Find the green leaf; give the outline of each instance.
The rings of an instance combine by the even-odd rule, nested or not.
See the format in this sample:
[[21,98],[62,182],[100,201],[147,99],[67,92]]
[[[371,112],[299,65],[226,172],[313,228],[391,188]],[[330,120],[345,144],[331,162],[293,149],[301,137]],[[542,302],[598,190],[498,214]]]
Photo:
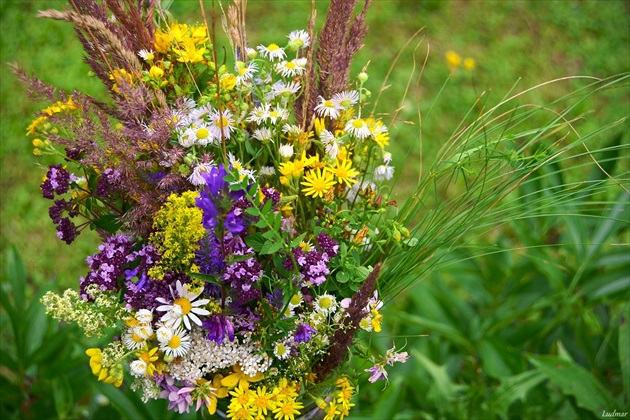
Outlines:
[[522,365],[520,355],[516,352],[512,350],[504,343],[496,339],[484,339],[478,344],[480,357],[485,371],[491,376],[497,379],[511,376],[519,371]]
[[340,283],[346,283],[349,281],[349,277],[347,273],[342,271],[340,271],[336,273],[336,280]]
[[467,348],[472,348],[472,346],[469,342],[458,330],[451,326],[437,321],[433,321],[417,315],[413,315],[405,312],[400,312],[397,316],[402,320],[409,324],[416,325],[425,328],[430,336],[432,331],[440,335],[456,344],[461,345]]
[[93,223],[96,228],[104,230],[108,232],[114,233],[118,231],[121,226],[121,222],[119,221],[117,216],[113,215],[105,215],[96,220],[95,219]]
[[264,255],[273,254],[278,251],[283,247],[283,243],[279,241],[278,242],[266,241],[263,245],[261,250],[260,250],[259,254]]
[[465,385],[457,384],[453,382],[448,374],[446,365],[438,365],[428,358],[418,350],[412,349],[411,351],[413,358],[419,362],[428,372],[431,376],[433,380],[433,384],[439,396],[439,399],[445,402],[451,401],[456,398],[460,391],[464,390],[468,387]]
[[256,217],[260,215],[260,212],[258,208],[253,206],[251,207],[247,207],[249,208],[245,209],[245,213],[246,213],[249,215]]
[[560,387],[564,395],[574,396],[578,406],[586,409],[599,416],[604,410],[611,411],[614,409],[619,408],[617,402],[610,392],[597,381],[590,372],[573,362],[565,360],[555,356],[540,355],[542,356],[530,355],[527,359],[555,385]]
[[493,412],[497,412],[506,418],[510,406],[519,399],[524,403],[527,401],[527,395],[530,390],[545,380],[545,376],[535,368],[514,376],[507,377],[502,379],[501,383],[493,393],[488,404],[488,408]]
[[66,418],[71,411],[74,403],[73,392],[66,376],[61,376],[52,379],[52,391],[55,408],[58,418]]
[[290,246],[291,248],[295,248],[296,247],[302,242],[305,237],[307,233],[308,232],[305,232],[303,233],[291,241]]
[[25,295],[26,273],[24,265],[20,256],[13,246],[6,251],[6,259],[7,263],[6,270],[7,276],[11,285],[11,289],[13,296],[13,301],[15,309],[25,308]]
[[205,281],[205,282],[221,286],[224,284],[215,276],[206,274],[198,273],[191,273],[193,272],[187,274],[190,276],[190,277]]

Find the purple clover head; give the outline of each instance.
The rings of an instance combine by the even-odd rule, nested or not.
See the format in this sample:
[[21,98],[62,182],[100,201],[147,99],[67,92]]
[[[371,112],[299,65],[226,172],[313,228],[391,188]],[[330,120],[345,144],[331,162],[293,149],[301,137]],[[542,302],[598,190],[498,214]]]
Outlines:
[[296,328],[295,339],[296,343],[305,343],[309,341],[312,337],[312,335],[316,333],[316,329],[309,325],[310,324],[302,323]]
[[231,322],[226,316],[219,314],[212,314],[209,318],[203,321],[202,326],[209,331],[205,339],[221,344],[227,335],[228,339],[233,342],[234,338],[234,328]]

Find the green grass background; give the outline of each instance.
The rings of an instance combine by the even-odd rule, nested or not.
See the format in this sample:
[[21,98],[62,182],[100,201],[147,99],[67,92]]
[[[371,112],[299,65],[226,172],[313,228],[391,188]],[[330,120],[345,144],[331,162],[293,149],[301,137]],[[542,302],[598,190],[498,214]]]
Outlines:
[[[630,4],[626,1],[522,1],[374,0],[368,16],[370,31],[354,63],[353,75],[369,62],[367,86],[376,97],[383,80],[399,51],[417,30],[423,28],[395,64],[377,111],[387,114],[402,106],[401,121],[392,128],[391,150],[402,176],[398,186],[399,200],[404,200],[415,185],[421,162],[429,162],[436,150],[455,130],[479,97],[494,104],[511,91],[517,92],[545,81],[571,75],[606,77],[630,70]],[[39,186],[45,170],[37,164],[53,163],[32,155],[32,147],[24,132],[35,113],[46,105],[29,102],[6,63],[15,63],[65,91],[77,89],[97,96],[105,94],[95,79],[89,77],[80,47],[69,24],[34,18],[38,10],[64,7],[63,1],[2,0],[0,7],[0,170],[2,266],[8,265],[7,249],[12,245],[22,257],[28,273],[26,295],[31,297],[44,284],[57,290],[78,285],[78,277],[86,273],[85,256],[93,254],[99,238],[87,231],[70,248],[55,238],[55,230],[47,215],[48,202],[41,197]],[[495,301],[500,296],[508,300],[522,298],[516,277],[543,276],[535,267],[529,266],[530,273],[517,273],[521,258],[507,254],[502,261],[478,260],[445,271],[397,302],[404,315],[392,309],[390,326],[401,341],[427,332],[426,322],[413,325],[406,316],[427,316],[419,306],[434,305],[434,315],[439,318],[438,302],[422,296],[442,296],[452,290],[451,303],[463,309],[458,315],[475,314],[479,322],[483,322],[483,311],[493,311],[487,300]],[[434,362],[408,364],[410,370],[426,374],[400,374],[409,381],[435,382],[441,368],[458,381],[443,386],[450,387],[446,395],[458,410],[448,412],[429,401],[413,403],[405,400],[407,390],[395,376],[386,394],[380,394],[380,385],[364,385],[366,398],[361,400],[358,413],[368,416],[374,409],[369,397],[387,402],[390,413],[421,413],[424,418],[469,416],[484,404],[484,386],[497,386],[498,374],[484,382],[455,372],[474,373],[477,360],[467,359],[465,348],[450,348],[447,340],[428,349],[417,340],[410,340],[410,346],[427,351]],[[305,28],[310,10],[310,0],[248,1],[248,36],[251,44],[282,42],[291,30]],[[608,122],[629,115],[628,89],[586,101],[583,111],[592,110],[583,121],[584,131],[595,128],[603,116]],[[572,91],[580,82],[568,81],[537,91],[522,101],[543,104]],[[171,10],[180,21],[193,22],[200,20],[197,1],[175,0]],[[477,62],[474,70],[450,72],[443,54],[450,49]],[[500,290],[501,279],[491,289],[483,276],[510,278],[513,294]],[[612,355],[598,355],[616,375],[621,369]],[[93,391],[75,406],[94,410]],[[318,26],[322,25],[328,2],[318,0]],[[600,365],[587,366],[600,381],[605,375]],[[616,396],[620,395],[618,377],[608,388]],[[8,278],[2,269],[3,293],[9,293]],[[569,312],[557,324],[569,328]],[[402,100],[409,78],[413,79],[406,100]],[[581,415],[579,403],[568,415]],[[462,383],[477,389],[460,392]],[[580,343],[576,340],[574,354],[581,354]],[[446,360],[444,356],[458,353],[462,357]],[[545,413],[523,411],[525,417]],[[485,289],[483,298],[473,294]],[[60,405],[49,401],[41,407]],[[422,115],[422,125],[418,123],[418,110]],[[10,333],[3,323],[3,336]],[[559,398],[553,403],[564,409]],[[479,354],[472,348],[471,359]],[[544,241],[544,236],[528,239]],[[421,68],[421,82],[416,83]],[[462,367],[454,366],[458,359]]]

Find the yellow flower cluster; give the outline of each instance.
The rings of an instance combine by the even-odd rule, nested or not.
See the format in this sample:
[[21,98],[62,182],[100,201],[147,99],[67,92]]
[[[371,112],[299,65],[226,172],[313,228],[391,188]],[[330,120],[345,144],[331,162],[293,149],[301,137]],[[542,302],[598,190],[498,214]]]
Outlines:
[[123,381],[124,375],[123,367],[120,363],[121,358],[124,356],[124,350],[119,342],[113,342],[103,351],[99,348],[91,348],[86,350],[86,354],[90,357],[90,366],[93,374],[97,376],[99,381],[113,384],[117,387],[120,387]]
[[76,105],[73,100],[71,96],[66,102],[59,101],[43,109],[41,113],[46,115],[41,115],[37,118],[31,122],[31,123],[27,128],[27,135],[31,135],[36,133],[37,129],[47,121],[49,116],[66,111],[78,109]]
[[152,278],[162,279],[167,270],[175,270],[185,272],[198,272],[198,267],[193,264],[195,253],[199,248],[198,241],[204,237],[206,231],[202,224],[203,211],[195,206],[195,200],[198,196],[198,192],[188,191],[180,195],[172,194],[160,210],[156,213],[153,226],[156,231],[149,237],[149,242],[153,244],[161,257],[160,262],[150,269],[148,273]]
[[82,328],[87,337],[95,336],[99,337],[103,335],[105,329],[115,327],[118,319],[128,316],[128,312],[120,307],[118,303],[117,298],[114,293],[101,292],[96,285],[95,287],[89,287],[85,290],[95,301],[91,303],[81,297],[77,291],[70,289],[65,290],[62,296],[50,291],[45,294],[41,299],[42,304],[45,306],[47,314],[58,320],[62,320],[66,322],[75,322]]
[[228,418],[237,420],[254,419],[264,419],[271,415],[278,420],[294,420],[296,415],[300,416],[300,410],[304,408],[303,404],[296,399],[299,397],[297,385],[283,377],[272,390],[268,390],[266,386],[258,386],[255,390],[249,389],[249,386],[244,382],[240,382],[238,387],[233,389],[229,394],[231,398],[227,413]]
[[204,60],[203,54],[208,50],[207,42],[208,40],[206,27],[202,25],[193,26],[189,26],[185,24],[174,23],[164,30],[157,30],[155,34],[155,41],[154,45],[156,52],[165,53],[173,52],[177,58],[177,61],[188,63],[198,63]]

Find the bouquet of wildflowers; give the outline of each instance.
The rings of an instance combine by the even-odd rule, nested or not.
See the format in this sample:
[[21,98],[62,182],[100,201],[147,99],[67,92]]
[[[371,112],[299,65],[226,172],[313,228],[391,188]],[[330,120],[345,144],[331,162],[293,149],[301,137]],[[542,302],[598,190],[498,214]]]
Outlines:
[[[91,370],[100,380],[118,387],[128,382],[145,400],[168,399],[168,408],[181,413],[204,407],[212,414],[218,411],[234,419],[265,418],[291,419],[317,406],[330,418],[343,418],[354,404],[355,377],[341,368],[357,330],[381,331],[381,305],[377,285],[380,263],[392,244],[403,250],[410,233],[387,212],[396,203],[384,198],[382,187],[393,175],[387,125],[366,110],[366,72],[350,79],[348,67],[365,31],[365,11],[350,22],[354,2],[334,1],[318,46],[314,45],[313,21],[307,30],[296,30],[272,44],[249,48],[244,37],[243,4],[237,2],[227,10],[224,22],[234,53],[234,62],[220,63],[211,25],[177,23],[153,2],[72,0],[70,10],[42,12],[40,16],[72,22],[85,49],[87,63],[112,96],[106,103],[76,91],[67,96],[18,71],[25,84],[51,102],[28,127],[37,154],[56,154],[62,162],[48,167],[40,190],[51,201],[50,214],[60,240],[70,245],[84,228],[97,229],[103,239],[95,254],[87,258],[89,272],[79,280],[79,289],[43,296],[47,311],[58,319],[77,322],[88,336],[114,336],[104,348],[88,348]],[[408,355],[393,348],[368,371],[371,381],[387,378],[384,365],[407,361]]]
[[[369,108],[366,70],[351,78],[350,65],[366,31],[365,17],[370,1],[353,17],[356,0],[333,0],[320,35],[315,35],[315,14],[305,28],[279,35],[276,44],[249,46],[246,35],[244,2],[238,0],[224,10],[222,23],[232,49],[232,59],[218,59],[214,20],[207,22],[201,2],[202,24],[178,23],[154,1],[116,0],[70,0],[69,10],[41,12],[39,16],[72,22],[86,53],[85,60],[111,96],[103,101],[80,92],[62,93],[17,69],[16,73],[32,95],[50,102],[28,127],[37,155],[55,155],[60,163],[47,167],[40,191],[51,203],[49,214],[62,241],[70,245],[85,228],[97,230],[102,240],[76,290],[47,294],[41,299],[55,319],[77,322],[88,336],[108,337],[105,347],[87,349],[90,367],[99,380],[119,387],[127,384],[145,400],[167,399],[169,409],[180,413],[203,409],[234,419],[270,418],[289,419],[321,409],[326,419],[343,418],[350,411],[358,377],[347,364],[351,351],[367,358],[372,366],[362,372],[371,382],[388,379],[386,368],[409,357],[395,345],[382,356],[372,357],[353,341],[360,330],[381,332],[383,303],[440,265],[446,252],[460,246],[468,232],[483,234],[508,219],[518,208],[499,204],[531,175],[575,146],[546,141],[571,124],[568,114],[575,105],[555,114],[542,128],[532,129],[524,123],[543,108],[502,108],[509,100],[487,110],[447,141],[408,201],[399,207],[389,192],[394,172],[387,125]],[[563,195],[542,194],[522,217],[532,217],[554,204],[574,198],[573,189]],[[587,91],[608,88],[628,76],[596,82]],[[592,191],[605,189],[604,181],[586,187]]]

